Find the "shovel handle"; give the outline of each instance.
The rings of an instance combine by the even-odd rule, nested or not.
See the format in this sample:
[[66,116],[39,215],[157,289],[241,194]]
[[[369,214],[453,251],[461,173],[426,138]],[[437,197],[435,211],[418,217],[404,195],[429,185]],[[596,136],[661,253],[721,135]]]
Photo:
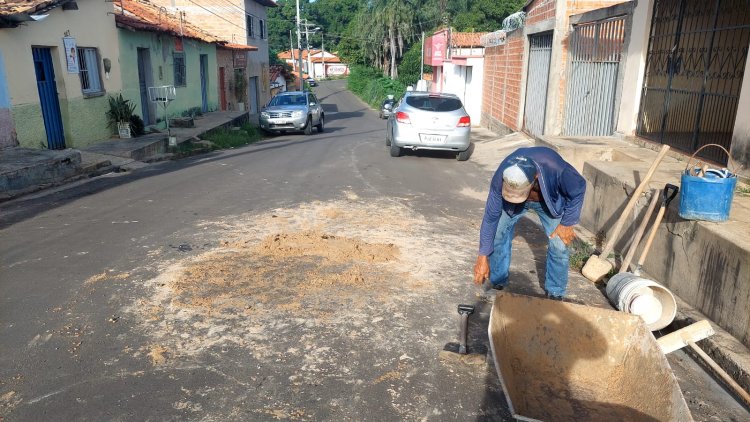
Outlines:
[[679,187],[671,184],[666,184],[662,194],[662,204],[655,220],[649,232],[646,243],[637,264],[638,272],[645,261],[646,258],[656,234],[656,232],[661,221],[669,204],[676,196],[679,191]]
[[652,197],[644,216],[631,242],[631,245],[626,256],[621,265],[619,272],[626,272],[636,252],[645,231],[647,225],[650,220],[657,203],[659,202],[660,196],[658,195],[658,191],[654,190],[652,193]]
[[630,199],[618,220],[600,256],[606,260],[608,256],[612,251],[614,247],[614,244],[618,237],[623,226],[631,211],[644,189],[645,189],[660,163],[670,148],[668,145],[663,145],[659,153],[641,182],[633,193]]
[[662,195],[662,206],[668,207],[670,202],[675,198],[679,191],[679,187],[671,184],[667,183],[664,188]]

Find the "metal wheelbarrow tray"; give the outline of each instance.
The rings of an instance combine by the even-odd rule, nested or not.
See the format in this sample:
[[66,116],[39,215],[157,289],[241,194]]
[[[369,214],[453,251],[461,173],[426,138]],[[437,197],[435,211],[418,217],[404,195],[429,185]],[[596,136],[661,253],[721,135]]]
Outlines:
[[517,295],[503,292],[497,295],[492,309],[489,326],[489,335],[493,358],[511,411],[516,420],[531,421],[688,421],[693,420],[680,388],[666,358],[652,334],[645,326],[640,317],[615,311],[544,299]]

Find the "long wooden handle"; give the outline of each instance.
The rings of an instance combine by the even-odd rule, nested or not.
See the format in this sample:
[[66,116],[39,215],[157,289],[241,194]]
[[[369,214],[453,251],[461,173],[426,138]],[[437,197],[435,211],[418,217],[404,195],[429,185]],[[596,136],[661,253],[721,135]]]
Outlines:
[[620,268],[619,272],[626,272],[635,254],[650,219],[656,206],[660,199],[660,196],[656,190],[652,190],[652,198],[641,222],[633,238],[628,252]]
[[659,210],[657,214],[656,218],[650,230],[643,250],[637,263],[637,268],[641,268],[644,263],[649,251],[656,234],[659,225],[665,213],[666,206],[662,205]]
[[723,382],[735,392],[739,398],[741,398],[746,405],[750,405],[750,395],[733,379],[710,357],[699,347],[693,342],[689,340],[688,344],[693,351],[702,358],[707,365],[721,378]]
[[670,148],[668,145],[663,145],[659,153],[642,181],[633,193],[630,199],[617,222],[600,256],[606,259],[614,247],[614,244],[619,235],[622,228],[632,209],[650,180],[660,163]]

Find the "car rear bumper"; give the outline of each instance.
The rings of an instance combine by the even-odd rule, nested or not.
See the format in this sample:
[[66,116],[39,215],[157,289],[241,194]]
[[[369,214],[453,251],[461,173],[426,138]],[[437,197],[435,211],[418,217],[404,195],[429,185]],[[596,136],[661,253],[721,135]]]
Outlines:
[[[403,148],[417,150],[421,149],[430,150],[463,151],[467,150],[470,145],[470,127],[462,128],[457,128],[449,132],[432,131],[432,132],[417,129],[408,125],[403,125],[395,124],[392,143],[397,146]],[[425,137],[419,135],[438,135],[445,138],[439,142],[425,141]]]

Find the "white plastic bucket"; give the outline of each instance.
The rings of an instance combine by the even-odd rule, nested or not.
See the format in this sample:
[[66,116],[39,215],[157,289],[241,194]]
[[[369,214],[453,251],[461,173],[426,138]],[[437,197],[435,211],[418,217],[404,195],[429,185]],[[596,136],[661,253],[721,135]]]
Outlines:
[[606,294],[612,304],[618,309],[624,312],[640,316],[651,331],[663,329],[674,320],[676,313],[676,302],[672,293],[664,287],[650,280],[642,278],[626,272],[617,274],[609,279],[606,288]]

